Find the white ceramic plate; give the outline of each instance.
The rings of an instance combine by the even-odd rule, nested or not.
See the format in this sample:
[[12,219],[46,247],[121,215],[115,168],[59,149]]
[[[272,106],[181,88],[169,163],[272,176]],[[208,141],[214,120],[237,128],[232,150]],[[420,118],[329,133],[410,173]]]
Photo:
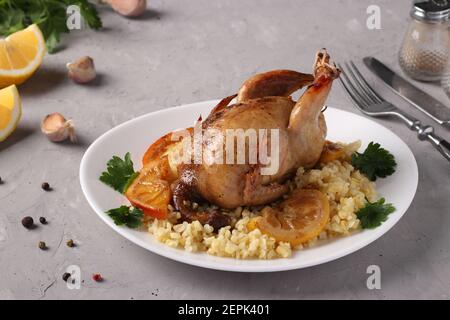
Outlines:
[[92,208],[107,225],[132,242],[157,254],[181,262],[201,267],[234,272],[271,272],[305,268],[334,260],[354,252],[370,244],[391,229],[405,213],[413,200],[418,185],[418,170],[414,156],[406,144],[391,131],[370,120],[354,114],[331,108],[325,111],[329,130],[328,139],[333,141],[352,142],[359,139],[363,141],[363,149],[371,141],[377,142],[394,154],[398,164],[396,173],[391,177],[377,181],[377,187],[381,196],[386,197],[387,201],[394,204],[397,209],[382,226],[374,230],[364,231],[348,237],[335,239],[306,250],[295,252],[292,258],[269,261],[257,260],[244,261],[210,256],[204,253],[191,253],[169,247],[157,242],[147,232],[116,226],[104,211],[117,207],[124,203],[125,198],[98,180],[100,173],[105,170],[107,161],[114,155],[124,156],[125,152],[130,152],[136,169],[140,169],[142,156],[150,144],[163,135],[171,131],[192,126],[201,114],[205,118],[218,101],[207,101],[164,110],[142,116],[120,125],[104,134],[93,143],[86,152],[81,162],[80,171],[80,180],[83,192]]

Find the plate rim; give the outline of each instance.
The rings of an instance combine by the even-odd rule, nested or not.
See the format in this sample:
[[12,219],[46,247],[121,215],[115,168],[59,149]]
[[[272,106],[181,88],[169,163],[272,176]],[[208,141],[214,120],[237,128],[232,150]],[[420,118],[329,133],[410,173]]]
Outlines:
[[[219,260],[224,259],[228,261],[233,260],[232,258],[213,257],[209,256],[205,253],[187,253],[181,249],[175,249],[165,246],[164,249],[154,246],[148,242],[133,235],[134,234],[124,227],[115,225],[113,221],[101,210],[93,200],[87,190],[87,178],[84,173],[86,172],[87,160],[93,149],[105,139],[113,131],[118,130],[132,122],[140,120],[147,117],[169,112],[175,112],[181,109],[197,106],[201,104],[211,104],[212,106],[218,103],[220,99],[209,100],[197,102],[161,109],[141,115],[126,121],[108,130],[102,134],[91,143],[84,153],[80,163],[79,174],[79,180],[84,197],[97,216],[111,228],[129,241],[153,253],[166,258],[193,266],[215,270],[230,272],[245,273],[265,273],[280,272],[303,269],[321,265],[350,255],[373,243],[387,233],[400,221],[410,208],[417,193],[419,179],[419,175],[417,161],[412,151],[406,142],[390,129],[373,120],[369,117],[365,117],[359,114],[336,108],[330,107],[330,109],[369,121],[389,132],[400,140],[404,145],[410,157],[413,161],[414,169],[414,191],[404,212],[394,221],[387,227],[380,232],[376,233],[372,236],[365,239],[349,249],[343,248],[318,261],[313,261],[297,266],[290,264],[270,265],[271,260],[265,260],[269,263],[256,266],[234,265],[227,264],[223,266],[212,260]],[[201,260],[193,259],[193,255],[206,255],[210,260]],[[246,260],[234,260],[241,262]],[[184,254],[179,254],[181,250]]]

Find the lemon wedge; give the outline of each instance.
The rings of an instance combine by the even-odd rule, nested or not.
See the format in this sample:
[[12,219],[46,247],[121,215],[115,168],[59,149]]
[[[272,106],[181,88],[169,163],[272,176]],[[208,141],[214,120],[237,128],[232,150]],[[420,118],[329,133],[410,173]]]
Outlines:
[[20,84],[26,81],[38,69],[42,62],[46,51],[45,41],[41,31],[37,25],[33,24],[23,30],[14,33],[4,39],[0,39],[0,89],[15,84]]
[[20,119],[22,114],[21,101],[18,91],[15,85],[0,90],[0,142],[4,140],[15,130]]

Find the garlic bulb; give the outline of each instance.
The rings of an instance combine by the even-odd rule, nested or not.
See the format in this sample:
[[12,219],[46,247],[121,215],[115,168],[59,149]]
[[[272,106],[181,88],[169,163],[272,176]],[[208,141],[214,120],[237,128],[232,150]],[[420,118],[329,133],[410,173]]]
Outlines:
[[106,0],[107,3],[118,13],[124,16],[131,17],[135,17],[140,15],[144,13],[146,9],[147,5],[147,1],[145,0]]
[[72,120],[67,120],[59,113],[53,113],[48,115],[42,120],[41,125],[41,130],[47,137],[50,141],[55,142],[60,142],[65,140],[69,138],[71,142],[76,143],[77,139],[75,133],[75,129]]
[[88,56],[85,56],[73,62],[66,65],[68,70],[68,75],[73,81],[77,83],[82,84],[89,82],[95,79],[97,74],[95,69],[94,62],[92,58]]

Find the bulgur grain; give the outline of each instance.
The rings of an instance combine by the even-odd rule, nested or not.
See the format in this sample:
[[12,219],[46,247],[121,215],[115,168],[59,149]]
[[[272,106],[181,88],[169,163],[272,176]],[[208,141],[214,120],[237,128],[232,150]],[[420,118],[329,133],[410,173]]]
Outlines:
[[[155,239],[173,248],[183,249],[190,252],[206,252],[211,255],[239,259],[270,259],[289,258],[294,250],[299,250],[314,246],[319,241],[338,236],[346,236],[360,229],[360,222],[355,213],[365,206],[366,200],[374,201],[378,198],[374,183],[370,181],[350,164],[351,155],[361,147],[360,141],[349,144],[340,144],[344,149],[346,160],[342,161],[337,160],[325,165],[319,165],[315,169],[307,170],[299,168],[294,179],[288,183],[291,190],[298,188],[318,189],[327,196],[330,203],[330,220],[318,237],[306,243],[293,248],[289,243],[278,242],[272,237],[263,233],[258,229],[250,231],[247,226],[252,218],[261,215],[262,208],[255,208],[241,207],[226,213],[230,215],[235,222],[232,226],[224,227],[215,234],[213,228],[208,225],[203,226],[197,221],[190,223],[179,221],[182,215],[169,205],[169,216],[167,220],[147,220],[148,232],[154,235]],[[191,206],[195,209],[199,208],[199,204],[186,201],[185,205]],[[200,209],[204,210],[204,204]],[[218,208],[211,205],[210,208]]]

